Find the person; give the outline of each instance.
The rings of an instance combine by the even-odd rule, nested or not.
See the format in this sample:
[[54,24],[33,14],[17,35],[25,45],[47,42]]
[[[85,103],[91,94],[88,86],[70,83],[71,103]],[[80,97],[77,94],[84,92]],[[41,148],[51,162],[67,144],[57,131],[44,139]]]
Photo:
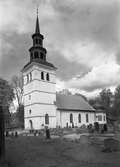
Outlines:
[[94,125],[96,131],[99,132],[99,123],[97,122],[95,122]]
[[18,137],[18,133],[19,132],[15,131],[15,137]]
[[48,127],[46,127],[46,139],[50,139],[50,131]]
[[104,124],[103,128],[106,133],[107,131],[107,124]]

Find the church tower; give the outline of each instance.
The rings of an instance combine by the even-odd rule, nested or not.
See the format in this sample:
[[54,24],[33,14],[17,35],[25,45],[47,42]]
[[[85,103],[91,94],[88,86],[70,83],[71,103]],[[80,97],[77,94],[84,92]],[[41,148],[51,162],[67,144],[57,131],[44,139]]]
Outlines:
[[40,129],[45,127],[43,126],[47,126],[51,128],[55,128],[56,126],[56,108],[55,104],[56,98],[56,88],[55,90],[56,82],[56,67],[52,64],[48,62],[47,61],[46,57],[47,51],[43,46],[43,42],[44,36],[40,33],[39,20],[38,16],[38,12],[37,10],[37,14],[35,32],[32,36],[33,44],[32,46],[29,50],[30,57],[30,61],[26,64],[22,70],[23,75],[24,87],[23,85],[24,95],[24,117],[25,129]]

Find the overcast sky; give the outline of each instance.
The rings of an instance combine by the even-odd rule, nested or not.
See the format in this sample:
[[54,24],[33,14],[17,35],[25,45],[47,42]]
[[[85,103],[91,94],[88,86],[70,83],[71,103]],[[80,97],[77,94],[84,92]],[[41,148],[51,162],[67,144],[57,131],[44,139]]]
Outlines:
[[58,68],[57,73],[57,89],[67,88],[71,88],[72,91],[78,91],[85,95],[89,96],[97,94],[102,88],[110,88],[114,89],[120,82],[120,12],[120,0],[21,0],[0,0],[0,70],[0,76],[9,80],[14,75],[18,74],[23,67],[29,60],[29,54],[28,50],[32,45],[32,40],[31,36],[34,32],[35,28],[36,14],[36,10],[37,2],[39,5],[40,32],[45,36],[44,45],[47,49],[47,60],[53,63]]

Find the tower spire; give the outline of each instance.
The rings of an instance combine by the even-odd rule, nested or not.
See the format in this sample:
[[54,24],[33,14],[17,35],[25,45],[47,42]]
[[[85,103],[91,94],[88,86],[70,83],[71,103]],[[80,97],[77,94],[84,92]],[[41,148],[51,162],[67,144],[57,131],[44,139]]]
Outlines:
[[38,6],[37,9],[37,15],[36,24],[35,33],[38,34],[40,33],[39,23],[38,12]]

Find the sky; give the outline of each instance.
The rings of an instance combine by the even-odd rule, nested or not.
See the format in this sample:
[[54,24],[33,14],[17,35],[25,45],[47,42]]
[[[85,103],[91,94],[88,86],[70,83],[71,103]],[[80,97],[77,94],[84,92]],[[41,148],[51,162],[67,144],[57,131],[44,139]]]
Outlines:
[[103,88],[111,88],[112,91],[116,86],[120,84],[120,0],[21,0],[23,1],[15,0],[0,0],[0,77],[9,80],[15,75],[18,75],[23,67],[29,60],[29,49],[32,45],[32,40],[31,35],[35,32],[36,12],[36,6],[39,6],[40,33],[44,35],[44,46],[47,50],[47,60],[52,63],[58,68],[57,70],[56,89],[59,90],[69,88],[73,93],[78,92],[88,97],[92,97],[98,94]]

